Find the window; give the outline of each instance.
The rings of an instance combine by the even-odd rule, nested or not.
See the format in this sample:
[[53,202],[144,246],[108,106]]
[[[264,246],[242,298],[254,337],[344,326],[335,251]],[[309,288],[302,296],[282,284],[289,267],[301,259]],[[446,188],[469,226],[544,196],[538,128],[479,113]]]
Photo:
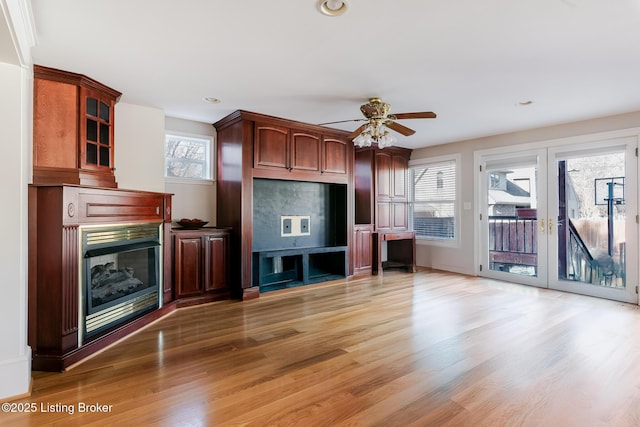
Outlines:
[[196,180],[213,180],[213,138],[209,136],[202,136],[173,133],[166,133],[165,138],[165,178],[175,179]]
[[409,171],[410,193],[410,223],[418,238],[431,239],[445,241],[452,241],[456,239],[457,220],[457,158],[448,158],[440,160],[412,162]]

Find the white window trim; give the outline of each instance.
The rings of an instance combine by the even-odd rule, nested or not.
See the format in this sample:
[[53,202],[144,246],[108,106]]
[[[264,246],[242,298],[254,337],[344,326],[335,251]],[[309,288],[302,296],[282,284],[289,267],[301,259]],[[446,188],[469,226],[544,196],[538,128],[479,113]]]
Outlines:
[[[456,153],[445,155],[409,160],[409,168],[424,166],[431,164],[450,161],[454,161],[456,165],[456,188],[455,186],[456,198],[454,204],[455,213],[454,230],[454,239],[448,240],[437,239],[421,236],[416,236],[416,244],[428,246],[437,246],[442,247],[457,248],[461,246],[461,204],[460,199],[461,171],[460,163],[461,159],[460,153]],[[413,209],[413,201],[411,201],[411,209]]]
[[[189,132],[176,131],[165,129],[165,139],[163,142],[163,150],[166,149],[166,136],[173,136],[209,140],[209,160],[211,168],[211,179],[171,177],[164,176],[165,182],[179,184],[213,185],[216,180],[216,141],[215,137],[211,135],[188,133]],[[166,151],[164,157],[165,165],[163,174],[166,174]]]

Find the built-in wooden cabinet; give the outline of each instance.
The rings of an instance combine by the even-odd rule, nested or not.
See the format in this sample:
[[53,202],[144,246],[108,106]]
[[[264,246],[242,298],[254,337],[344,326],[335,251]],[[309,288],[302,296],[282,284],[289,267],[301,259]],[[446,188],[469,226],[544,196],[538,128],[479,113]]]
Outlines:
[[376,229],[381,230],[408,230],[407,193],[407,182],[408,160],[409,153],[402,151],[392,151],[388,149],[382,150],[378,150],[375,154],[375,164],[374,164],[376,188]]
[[347,164],[352,162],[352,156],[349,155],[350,152],[348,139],[335,138],[324,135],[322,143],[322,167],[321,172],[324,174],[333,174],[345,176],[352,168]]
[[171,223],[171,194],[116,189],[61,185],[31,185],[28,192],[29,214],[29,270],[28,274],[29,298],[29,342],[33,356],[33,370],[60,371],[145,325],[171,310],[171,280],[164,280],[164,296],[158,295],[158,303],[163,297],[164,306],[88,338],[84,336],[85,301],[82,268],[86,268],[87,253],[83,252],[89,230],[103,230],[103,236],[127,235],[121,231],[113,231],[114,228],[141,225],[162,228],[158,233],[162,238],[158,254],[169,246],[168,229]]
[[273,169],[271,168],[291,170],[291,166],[290,153],[291,149],[290,145],[290,129],[286,127],[265,123],[256,122],[254,126],[254,167],[258,168]]
[[334,174],[346,176],[349,169],[347,166],[348,158],[347,140],[328,136],[324,136],[320,133],[293,127],[280,126],[265,122],[254,122],[254,168],[278,171],[287,171],[294,174],[291,178],[304,180],[304,177],[297,174]]
[[114,109],[121,93],[83,75],[34,65],[33,181],[34,185],[48,185],[75,184],[114,188],[117,187],[114,171]]
[[[353,145],[348,138],[348,132],[246,111],[237,111],[216,122],[218,163],[217,174],[217,207],[216,220],[218,227],[230,227],[230,281],[234,295],[243,299],[249,299],[259,296],[259,289],[254,278],[253,240],[254,230],[253,212],[254,190],[254,179],[291,180],[345,185],[345,194],[352,194]],[[345,213],[346,246],[351,248],[353,233],[353,203],[351,197],[347,197]],[[352,263],[349,258],[349,275],[352,270]]]
[[369,224],[359,224],[354,226],[353,265],[354,275],[371,273],[373,260],[373,225]]
[[408,162],[411,151],[407,149],[396,147],[390,147],[383,149],[373,147],[355,150],[355,211],[356,224],[374,224],[374,231],[408,231]]
[[229,230],[206,228],[197,230],[177,229],[172,230],[173,242],[173,283],[176,300],[193,297],[199,297],[210,300],[219,299],[228,296],[229,289],[227,264],[229,253]]
[[[392,266],[401,265],[411,271],[415,271],[415,237],[413,232],[409,231],[408,164],[411,151],[403,148],[391,147],[381,149],[375,147],[357,149],[355,153],[355,230],[372,230],[371,257],[371,269],[374,274],[381,270],[384,265]],[[366,256],[366,244],[356,242],[355,253],[356,263],[364,264],[357,258]],[[356,233],[355,238],[363,241],[365,235]],[[383,252],[386,252],[387,258],[383,262]],[[356,269],[358,264],[354,264],[354,272]]]

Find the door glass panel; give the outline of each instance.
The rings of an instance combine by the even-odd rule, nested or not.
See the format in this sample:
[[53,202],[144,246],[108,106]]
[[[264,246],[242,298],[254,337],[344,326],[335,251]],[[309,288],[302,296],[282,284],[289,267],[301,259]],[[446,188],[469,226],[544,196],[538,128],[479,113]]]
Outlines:
[[626,286],[625,270],[626,256],[625,222],[626,216],[625,193],[625,152],[584,156],[557,161],[558,183],[558,279],[580,282],[605,287],[622,288]]
[[487,196],[489,263],[489,270],[505,272],[524,276],[537,277],[538,273],[538,239],[537,196],[537,166],[518,165],[512,168],[505,164],[487,171]]

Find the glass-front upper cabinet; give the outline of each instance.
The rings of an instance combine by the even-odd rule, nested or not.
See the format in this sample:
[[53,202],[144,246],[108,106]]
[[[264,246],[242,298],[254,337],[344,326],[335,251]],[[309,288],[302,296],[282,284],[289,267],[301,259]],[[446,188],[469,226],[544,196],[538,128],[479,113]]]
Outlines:
[[66,184],[116,188],[114,157],[114,108],[121,93],[81,74],[34,65],[33,184],[38,185],[55,185]]
[[90,169],[102,169],[113,170],[113,110],[114,104],[113,100],[106,99],[98,92],[87,90],[82,90],[82,98],[84,105],[84,132],[80,133],[84,135],[81,148],[81,159],[82,167]]

